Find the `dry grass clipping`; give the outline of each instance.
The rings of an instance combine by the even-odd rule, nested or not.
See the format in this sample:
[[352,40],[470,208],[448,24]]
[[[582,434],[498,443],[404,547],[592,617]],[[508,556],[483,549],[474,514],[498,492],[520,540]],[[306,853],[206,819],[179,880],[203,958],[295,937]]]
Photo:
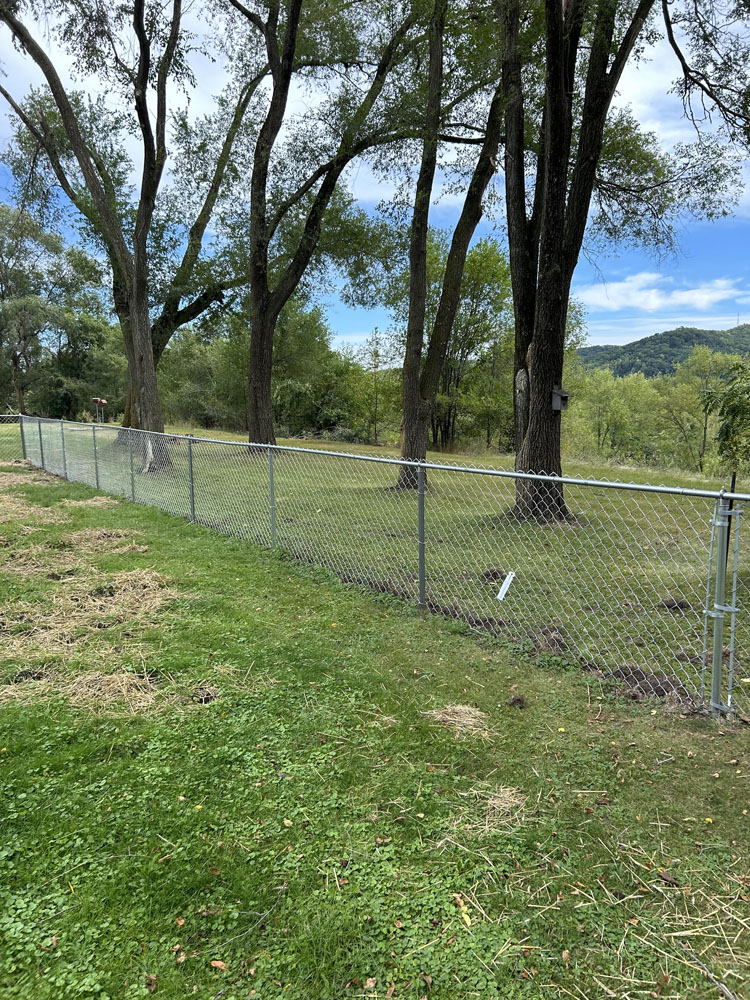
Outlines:
[[22,496],[17,494],[0,492],[0,523],[5,523],[13,521],[18,521],[22,523],[27,531],[34,529],[25,522],[43,524],[58,523],[67,520],[67,515],[57,507],[42,507],[32,504]]
[[511,829],[519,825],[522,817],[522,811],[528,797],[518,788],[502,786],[495,788],[475,788],[465,793],[459,793],[462,797],[473,800],[482,806],[482,816],[476,819],[456,818],[455,827],[480,836],[487,836],[499,831]]
[[[129,622],[136,624],[146,624],[154,618],[156,612],[176,594],[167,587],[166,578],[151,570],[144,569],[100,576],[96,586],[82,586],[78,583],[54,593],[51,606],[40,613],[38,605],[26,602],[17,602],[0,608],[0,640],[7,649],[17,654],[32,650],[49,653],[69,651],[75,645],[88,644],[99,631]],[[12,631],[13,623],[28,622],[32,626],[23,633]]]
[[75,675],[57,674],[47,670],[21,672],[11,683],[0,686],[0,704],[9,703],[29,704],[40,699],[64,697],[74,706],[94,712],[100,712],[115,709],[134,715],[164,707],[174,701],[174,695],[160,690],[149,675],[121,670],[110,673],[88,671]]
[[488,715],[473,706],[465,705],[450,705],[443,708],[422,713],[428,718],[435,722],[452,730],[458,737],[470,735],[474,736],[486,734],[488,730],[485,721]]
[[74,554],[68,551],[51,549],[47,546],[33,545],[26,548],[11,548],[0,550],[0,563],[4,572],[9,572],[22,576],[30,576],[44,573],[49,574],[66,574],[79,566]]
[[65,499],[61,501],[61,505],[65,506],[80,507],[110,507],[119,503],[117,499],[107,496],[100,495],[84,500],[79,500]]
[[97,528],[84,528],[66,535],[64,540],[82,551],[91,552],[100,552],[110,550],[110,543],[133,537],[130,533],[119,529]]
[[[118,529],[94,528],[84,528],[65,536],[65,541],[75,546],[77,550],[92,553],[126,554],[134,552],[144,553],[148,551],[148,546],[138,544],[133,540],[136,534],[141,536],[141,532],[129,532]],[[112,547],[112,542],[128,540],[126,544]]]
[[10,488],[32,484],[41,485],[41,484],[48,485],[55,483],[56,479],[51,475],[38,471],[27,473],[17,473],[0,471],[0,490],[3,491]]

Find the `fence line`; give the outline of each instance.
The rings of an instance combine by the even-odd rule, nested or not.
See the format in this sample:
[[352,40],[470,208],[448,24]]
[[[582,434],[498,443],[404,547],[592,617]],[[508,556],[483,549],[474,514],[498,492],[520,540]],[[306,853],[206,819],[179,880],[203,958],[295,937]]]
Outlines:
[[[712,673],[708,706],[715,712],[746,707],[750,696],[750,661],[745,660],[750,635],[743,611],[747,597],[746,538],[740,531],[741,511],[750,494],[540,475],[435,462],[409,462],[418,469],[415,490],[394,489],[400,459],[124,429],[108,424],[85,424],[24,417],[20,428],[24,452],[31,463],[57,475],[144,503],[265,547],[282,549],[294,560],[322,565],[344,580],[393,594],[491,633],[523,653],[588,670],[633,696],[668,696],[685,708],[705,704],[707,668]],[[512,516],[517,480],[561,483],[572,518],[566,522],[541,523]],[[726,564],[729,530],[734,531],[734,560],[726,581],[729,599],[717,580]],[[719,639],[725,615],[731,620],[729,649]],[[716,525],[726,521],[726,540],[715,539]]]

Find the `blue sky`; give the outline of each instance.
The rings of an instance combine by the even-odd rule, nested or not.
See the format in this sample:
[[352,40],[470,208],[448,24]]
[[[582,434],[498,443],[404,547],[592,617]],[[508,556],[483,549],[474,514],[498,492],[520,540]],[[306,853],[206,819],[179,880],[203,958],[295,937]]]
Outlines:
[[[731,216],[710,223],[687,218],[680,225],[679,255],[659,262],[643,251],[634,250],[598,257],[595,267],[582,257],[574,278],[573,294],[585,306],[589,344],[623,343],[682,325],[722,330],[750,320],[750,277],[748,270],[750,235],[750,190],[744,190]],[[616,102],[629,106],[643,127],[656,133],[665,147],[695,139],[692,127],[684,120],[679,100],[668,92],[677,73],[674,59],[664,42],[659,42],[640,65],[630,65],[623,78]],[[349,309],[333,293],[324,298],[335,344],[359,344],[375,326],[386,328],[390,319],[384,310]],[[390,185],[379,182],[366,165],[360,164],[350,172],[348,182],[361,205],[370,212],[390,193]],[[0,68],[5,74],[4,83],[18,98],[37,77],[26,58],[4,43]],[[206,63],[202,68],[200,89],[193,94],[192,107],[197,111],[222,84],[222,68]],[[458,216],[458,199],[452,194],[433,205],[431,223],[449,228]],[[477,237],[491,233],[504,242],[502,219],[495,223],[487,219],[479,225]],[[7,140],[9,129],[4,109],[0,107],[0,146]],[[299,98],[300,110],[312,100],[309,94]],[[3,190],[4,171],[0,168],[0,198]],[[750,179],[747,164],[744,175]]]
[[[693,326],[706,329],[726,329],[750,321],[750,219],[734,216],[711,222],[687,221],[680,238],[680,251],[676,257],[658,261],[644,252],[630,251],[599,258],[595,267],[582,258],[576,271],[573,294],[585,305],[589,344],[621,344],[680,326]],[[330,324],[339,343],[359,344],[376,325],[385,330],[389,322],[388,312],[381,310],[350,309],[333,295],[325,299]],[[477,231],[502,238],[502,233],[485,224]],[[448,218],[439,224],[448,225],[452,219]]]
[[[629,250],[598,256],[595,267],[582,255],[574,278],[573,294],[585,306],[589,344],[621,344],[683,325],[709,329],[726,329],[750,320],[750,186],[748,182],[730,216],[708,222],[687,217],[678,222],[679,253],[662,261],[643,251]],[[655,45],[643,62],[627,67],[615,103],[630,107],[643,128],[657,134],[666,149],[696,140],[693,127],[685,120],[679,99],[669,91],[678,74],[675,58],[663,40]],[[387,327],[389,317],[381,310],[351,310],[330,299],[329,318],[340,339],[358,343],[374,326]],[[364,207],[373,208],[382,195],[372,177],[360,167],[353,187]],[[454,198],[447,205],[439,201],[432,209],[432,222],[439,226],[450,226],[458,216]],[[492,234],[504,241],[502,221],[495,226],[485,221],[478,228],[477,236]],[[745,180],[750,183],[750,171],[745,163]]]

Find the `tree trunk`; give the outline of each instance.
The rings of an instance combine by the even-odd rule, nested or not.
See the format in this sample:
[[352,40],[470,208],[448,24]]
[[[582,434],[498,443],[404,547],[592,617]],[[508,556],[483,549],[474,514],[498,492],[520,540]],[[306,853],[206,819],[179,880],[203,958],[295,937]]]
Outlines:
[[134,402],[136,390],[136,369],[130,318],[130,305],[125,280],[114,270],[112,287],[114,304],[123,339],[127,363],[127,377],[128,381],[125,408],[121,426],[137,428]]
[[25,402],[25,389],[21,383],[16,382],[14,387],[17,401],[17,407],[19,414],[26,415]]
[[157,433],[137,436],[142,472],[157,472],[172,466],[164,430],[164,425],[157,385],[152,342],[150,316],[144,282],[139,281],[128,297],[127,320],[123,331],[128,359],[130,426],[137,429]]
[[[411,397],[407,408],[405,399],[404,419],[401,430],[401,457],[416,462],[426,462],[428,429],[430,420],[430,407],[417,392],[416,397]],[[401,466],[396,486],[400,489],[416,489],[418,485],[418,470],[413,466]]]
[[[561,384],[564,356],[564,320],[562,332],[559,328],[562,318],[559,298],[551,304],[551,310],[544,309],[549,304],[540,296],[540,311],[544,313],[546,330],[530,348],[528,371],[528,423],[523,441],[517,456],[516,469],[523,471],[558,476],[562,474],[560,448],[561,411],[552,409],[553,387]],[[540,480],[518,479],[516,483],[515,517],[545,522],[569,519],[569,515],[564,500],[562,484]],[[546,347],[541,350],[536,346],[543,341]]]
[[275,444],[271,383],[271,373],[273,350],[273,334],[275,319],[268,316],[262,306],[254,304],[250,347],[248,377],[248,435],[250,443],[265,444]]
[[151,339],[151,328],[148,305],[145,295],[139,295],[131,300],[131,311],[130,320],[133,344],[135,380],[133,402],[136,425],[144,430],[164,433],[164,426],[157,386],[152,344]]
[[[425,119],[425,134],[412,214],[409,254],[410,279],[409,296],[409,310],[402,381],[403,420],[401,457],[413,461],[426,461],[427,438],[432,402],[421,398],[420,375],[424,336],[427,290],[427,247],[429,208],[437,162],[438,140],[442,99],[443,69],[443,40],[446,0],[436,0],[429,26],[429,60],[427,105]],[[411,466],[401,466],[396,487],[412,489],[417,487],[417,470]]]
[[122,421],[122,427],[133,427],[133,385],[129,377],[128,382],[125,405]]

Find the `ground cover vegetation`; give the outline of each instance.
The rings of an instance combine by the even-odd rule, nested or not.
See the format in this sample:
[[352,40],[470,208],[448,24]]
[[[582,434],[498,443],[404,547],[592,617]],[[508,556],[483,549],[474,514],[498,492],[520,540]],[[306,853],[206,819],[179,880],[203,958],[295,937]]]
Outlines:
[[0,995],[10,997],[321,997],[533,997],[604,996],[745,997],[748,979],[746,739],[738,726],[665,713],[661,703],[623,701],[611,683],[548,663],[543,670],[442,618],[425,617],[398,601],[344,586],[326,575],[151,509],[108,498],[17,464],[1,469],[0,556],[3,571],[0,763],[3,779]]

